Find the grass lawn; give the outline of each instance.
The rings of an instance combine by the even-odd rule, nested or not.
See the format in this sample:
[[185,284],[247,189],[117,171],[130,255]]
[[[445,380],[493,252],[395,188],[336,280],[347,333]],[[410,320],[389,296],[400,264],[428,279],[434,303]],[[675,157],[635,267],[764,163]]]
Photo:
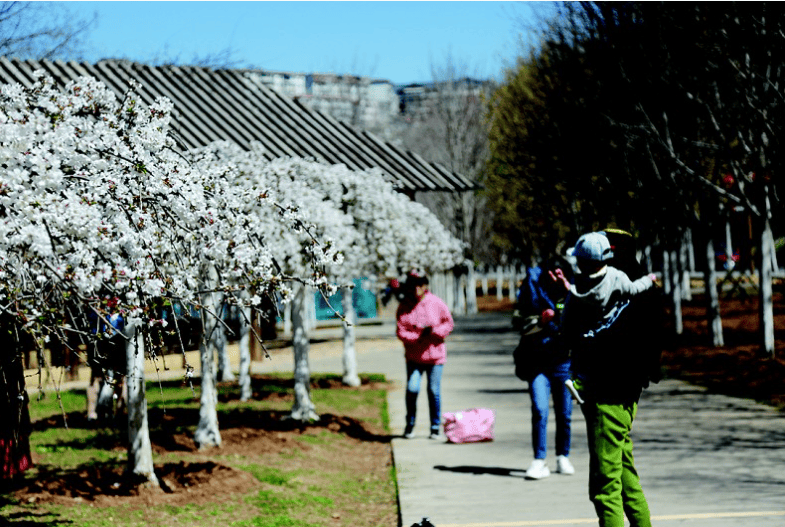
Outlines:
[[198,392],[178,382],[148,385],[148,406],[156,472],[162,488],[133,490],[124,484],[126,431],[122,417],[115,427],[93,428],[85,420],[86,401],[84,391],[63,392],[59,403],[53,393],[38,401],[33,393],[30,407],[33,424],[31,443],[35,467],[27,473],[21,488],[0,495],[0,516],[10,525],[147,526],[151,525],[248,526],[395,526],[398,521],[395,475],[392,459],[384,377],[364,374],[360,388],[343,387],[339,376],[321,375],[312,378],[312,397],[321,421],[305,424],[285,419],[294,402],[292,374],[255,376],[252,401],[239,402],[239,387],[231,383],[219,386],[219,419],[223,443],[220,448],[199,451],[192,440],[198,419]]

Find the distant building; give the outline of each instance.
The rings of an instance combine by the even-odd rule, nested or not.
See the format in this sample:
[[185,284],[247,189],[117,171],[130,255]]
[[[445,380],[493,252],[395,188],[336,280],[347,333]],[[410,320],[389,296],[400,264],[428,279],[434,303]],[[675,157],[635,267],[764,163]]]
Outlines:
[[258,84],[263,85],[282,95],[295,99],[308,108],[327,114],[338,120],[379,135],[387,140],[398,139],[402,128],[419,119],[423,119],[433,112],[438,97],[448,92],[451,97],[476,97],[489,86],[489,81],[469,78],[463,78],[453,83],[418,83],[396,86],[387,80],[348,75],[270,71],[264,70],[247,70],[246,75]]
[[448,81],[437,83],[421,83],[399,86],[396,91],[399,102],[399,113],[407,121],[423,119],[435,111],[435,105],[446,98],[460,99],[471,98],[479,98],[481,93],[489,88],[491,81],[475,79],[466,77],[455,81]]
[[348,75],[313,73],[279,72],[260,70],[250,70],[245,74],[255,82],[270,88],[280,94],[295,99],[308,108],[327,114],[336,119],[389,138],[391,133],[390,128],[399,111],[399,101],[394,86],[386,80]]

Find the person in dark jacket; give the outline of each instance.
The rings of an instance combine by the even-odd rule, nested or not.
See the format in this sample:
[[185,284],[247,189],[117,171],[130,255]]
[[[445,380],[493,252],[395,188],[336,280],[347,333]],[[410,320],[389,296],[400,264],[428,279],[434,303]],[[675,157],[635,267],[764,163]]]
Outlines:
[[547,464],[547,427],[549,411],[549,399],[553,399],[556,422],[555,451],[556,455],[556,472],[568,475],[574,474],[574,467],[570,461],[572,400],[565,383],[569,378],[571,365],[569,354],[560,337],[560,315],[569,285],[559,262],[554,260],[529,269],[518,299],[518,307],[525,320],[531,321],[522,328],[521,349],[527,363],[525,377],[528,382],[532,411],[532,443],[534,458],[526,472],[526,479],[541,479],[550,476],[550,470]]
[[579,270],[566,301],[562,322],[562,333],[573,359],[573,380],[586,422],[590,456],[589,494],[599,519],[599,527],[623,527],[627,517],[632,527],[651,527],[650,511],[634,464],[631,430],[637,411],[639,398],[647,377],[641,361],[645,346],[638,342],[643,334],[631,334],[631,315],[637,307],[633,301],[652,288],[656,281],[655,275],[647,275],[633,280],[624,272],[611,265],[614,253],[607,235],[603,231],[582,235],[572,251]]

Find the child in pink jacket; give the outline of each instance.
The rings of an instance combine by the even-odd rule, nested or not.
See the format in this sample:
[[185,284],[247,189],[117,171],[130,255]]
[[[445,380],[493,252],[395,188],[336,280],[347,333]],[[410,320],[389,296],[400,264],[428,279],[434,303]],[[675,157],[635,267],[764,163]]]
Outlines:
[[414,271],[409,273],[405,285],[407,294],[397,310],[397,336],[403,342],[407,369],[407,378],[406,401],[407,413],[404,437],[409,438],[414,437],[413,431],[416,417],[416,403],[423,374],[428,376],[428,393],[430,417],[430,438],[435,439],[439,437],[440,423],[440,385],[443,366],[446,361],[445,338],[452,332],[454,325],[452,316],[444,302],[428,290],[429,279],[423,273]]

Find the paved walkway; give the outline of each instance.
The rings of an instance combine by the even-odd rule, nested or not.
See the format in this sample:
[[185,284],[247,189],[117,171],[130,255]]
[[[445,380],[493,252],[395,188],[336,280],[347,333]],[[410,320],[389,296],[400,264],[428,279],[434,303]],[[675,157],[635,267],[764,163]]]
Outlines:
[[[518,336],[511,331],[508,316],[484,314],[456,319],[456,330],[448,341],[448,359],[443,378],[443,412],[486,406],[496,411],[495,441],[485,443],[458,445],[428,439],[426,394],[420,394],[415,439],[393,438],[393,449],[398,478],[401,526],[408,527],[427,516],[436,527],[501,527],[597,525],[597,520],[587,495],[588,454],[584,419],[577,406],[573,414],[572,460],[577,472],[574,476],[555,475],[540,481],[525,480],[525,470],[531,459],[530,404],[526,384],[514,377],[511,354]],[[785,527],[785,414],[755,402],[711,394],[702,389],[678,381],[666,380],[645,391],[633,432],[636,448],[636,461],[654,518],[653,525],[703,527]],[[395,339],[392,320],[379,325],[358,327],[358,360],[361,372],[382,372],[396,384],[388,399],[393,433],[401,434],[404,422],[404,367],[401,344]],[[340,347],[315,344],[311,362],[312,371],[341,372]],[[288,356],[285,362],[275,357],[264,368],[292,368]],[[339,338],[339,331],[317,330],[315,338]],[[552,450],[555,429],[551,418],[548,449]],[[552,469],[555,456],[549,452]]]

